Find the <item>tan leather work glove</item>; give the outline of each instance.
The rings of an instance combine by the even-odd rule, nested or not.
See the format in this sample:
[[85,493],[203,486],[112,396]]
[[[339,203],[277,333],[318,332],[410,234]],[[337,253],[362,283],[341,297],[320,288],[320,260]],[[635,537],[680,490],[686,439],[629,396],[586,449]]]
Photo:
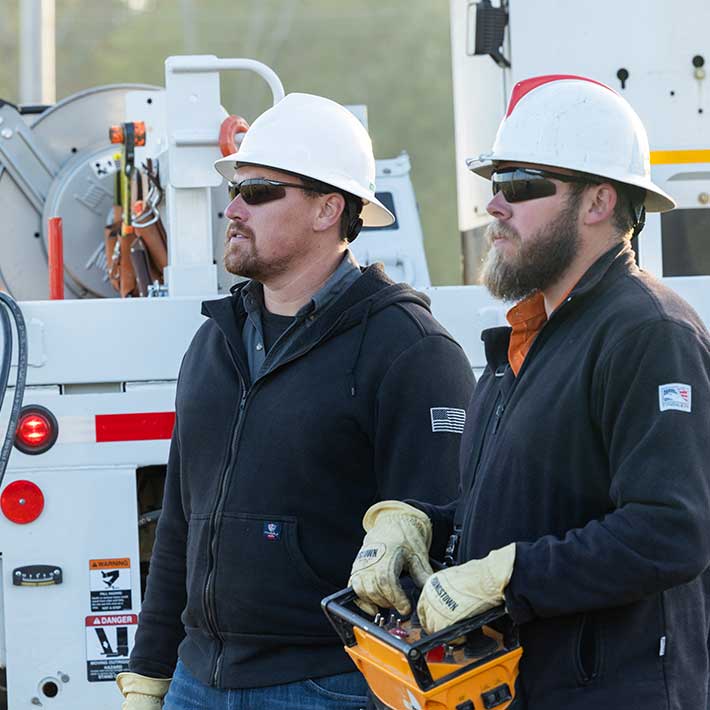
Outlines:
[[161,710],[163,703],[163,699],[167,692],[171,681],[171,678],[152,678],[129,672],[119,673],[116,679],[117,684],[125,699],[122,705],[122,710]]
[[367,533],[362,546],[353,564],[349,583],[359,598],[361,608],[372,615],[378,613],[375,605],[385,608],[395,607],[401,614],[409,613],[411,606],[399,582],[402,571],[408,571],[417,585],[421,587],[432,572],[428,559],[432,535],[431,521],[423,512],[407,504],[397,501],[382,501],[370,507],[363,518],[363,527]]
[[423,588],[417,607],[418,616],[423,627],[430,634],[448,627],[462,620],[484,612],[504,602],[504,590],[511,578],[515,560],[515,542],[504,547],[490,552],[485,558],[472,561],[434,573],[427,581]]

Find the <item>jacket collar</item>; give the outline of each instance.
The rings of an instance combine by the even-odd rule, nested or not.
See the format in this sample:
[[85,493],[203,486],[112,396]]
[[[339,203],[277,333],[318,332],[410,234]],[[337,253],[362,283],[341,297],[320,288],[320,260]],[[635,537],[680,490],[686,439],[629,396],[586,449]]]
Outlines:
[[[364,322],[373,314],[394,302],[414,302],[429,310],[429,299],[406,284],[395,284],[385,273],[380,263],[363,268],[361,276],[317,317],[306,326],[284,354],[284,359],[295,352],[306,351],[326,337],[346,330]],[[239,353],[243,352],[242,329],[246,314],[241,292],[252,282],[244,281],[231,288],[231,296],[203,302],[201,313],[214,321],[232,347]]]
[[635,255],[628,240],[624,240],[621,244],[617,244],[600,256],[584,274],[569,294],[573,298],[587,293],[594,289],[608,274],[610,278],[637,268],[635,264]]
[[[611,280],[622,274],[637,269],[634,253],[628,240],[624,240],[621,244],[616,244],[596,260],[583,275],[569,294],[566,301],[575,300],[582,296],[591,292],[604,280]],[[500,326],[484,330],[481,335],[487,362],[494,373],[508,364],[508,351],[510,340],[511,328],[507,326]]]

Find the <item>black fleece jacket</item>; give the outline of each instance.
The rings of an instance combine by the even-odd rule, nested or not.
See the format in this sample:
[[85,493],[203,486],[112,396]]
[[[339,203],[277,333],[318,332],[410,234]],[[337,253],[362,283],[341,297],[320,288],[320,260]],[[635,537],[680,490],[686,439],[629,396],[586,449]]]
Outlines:
[[[636,267],[630,247],[619,246],[600,257],[538,334],[516,379],[507,362],[510,328],[498,328],[483,332],[488,365],[474,392],[461,448],[462,490],[456,520],[462,526],[460,562],[476,559],[511,542],[517,543],[514,571],[506,592],[507,609],[522,629],[521,687],[525,710],[597,710],[608,707],[629,710],[703,710],[707,707],[710,555],[710,345],[706,329],[692,309],[672,291]],[[453,524],[454,507],[422,506],[436,522],[436,546],[440,549]]]
[[431,316],[427,299],[407,286],[393,284],[376,265],[370,268],[291,343],[277,366],[251,383],[241,336],[244,314],[239,288],[231,297],[205,303],[202,310],[209,318],[199,329],[183,361],[176,395],[176,423],[169,459],[163,511],[159,522],[146,593],[130,665],[132,671],[155,677],[172,675],[178,653],[192,674],[208,685],[231,688],[268,686],[355,669],[320,609],[320,599],[346,585],[350,567],[362,539],[361,516],[376,500],[414,496],[445,502],[455,497],[459,434],[432,430],[432,407],[466,408],[474,383],[471,368],[461,348]]

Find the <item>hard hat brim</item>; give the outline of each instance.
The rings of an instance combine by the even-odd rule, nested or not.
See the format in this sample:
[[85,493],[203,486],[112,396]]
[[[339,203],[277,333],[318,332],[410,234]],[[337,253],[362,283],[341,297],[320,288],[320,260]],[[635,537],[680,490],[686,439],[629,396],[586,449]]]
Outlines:
[[[381,202],[377,198],[374,192],[367,192],[354,180],[341,176],[337,178],[338,185],[320,177],[314,178],[333,186],[337,190],[342,190],[362,199],[364,206],[360,216],[365,227],[385,227],[395,223],[395,217],[389,209]],[[294,174],[301,175],[298,171],[289,166],[270,165],[244,160],[246,156],[235,153],[219,159],[214,164],[215,169],[227,180],[232,180],[236,169],[237,163],[242,164],[255,165]]]
[[646,191],[646,197],[644,203],[647,212],[664,212],[674,209],[677,205],[674,199],[651,181],[640,177],[625,175],[613,175],[608,171],[596,170],[591,166],[585,166],[584,170],[568,165],[556,165],[544,164],[530,156],[522,158],[518,156],[512,157],[498,156],[494,157],[483,157],[467,159],[466,164],[469,170],[486,179],[490,179],[498,163],[504,161],[538,164],[544,166],[574,170],[598,177],[610,179],[623,184],[627,184],[642,188]]

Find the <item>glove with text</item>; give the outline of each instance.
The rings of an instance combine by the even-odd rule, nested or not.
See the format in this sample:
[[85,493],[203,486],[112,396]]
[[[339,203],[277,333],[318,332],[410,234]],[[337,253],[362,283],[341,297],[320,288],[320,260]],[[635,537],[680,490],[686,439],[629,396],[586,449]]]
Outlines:
[[363,518],[363,527],[367,533],[362,546],[353,564],[349,583],[360,600],[359,604],[364,611],[373,615],[377,613],[377,606],[385,608],[395,607],[400,614],[408,614],[411,609],[410,603],[399,581],[402,572],[408,572],[416,584],[421,587],[432,572],[428,560],[432,534],[431,521],[423,512],[407,504],[397,501],[382,501],[370,507]]
[[428,579],[422,591],[417,608],[418,615],[423,628],[430,633],[439,631],[465,619],[484,612],[504,602],[504,590],[511,578],[515,560],[515,542],[504,547],[491,551],[484,559],[473,560],[461,565],[448,568],[433,574]]
[[171,681],[171,678],[153,678],[130,672],[122,672],[116,678],[117,684],[125,699],[122,705],[122,710],[161,710],[163,703],[163,699],[167,692]]

